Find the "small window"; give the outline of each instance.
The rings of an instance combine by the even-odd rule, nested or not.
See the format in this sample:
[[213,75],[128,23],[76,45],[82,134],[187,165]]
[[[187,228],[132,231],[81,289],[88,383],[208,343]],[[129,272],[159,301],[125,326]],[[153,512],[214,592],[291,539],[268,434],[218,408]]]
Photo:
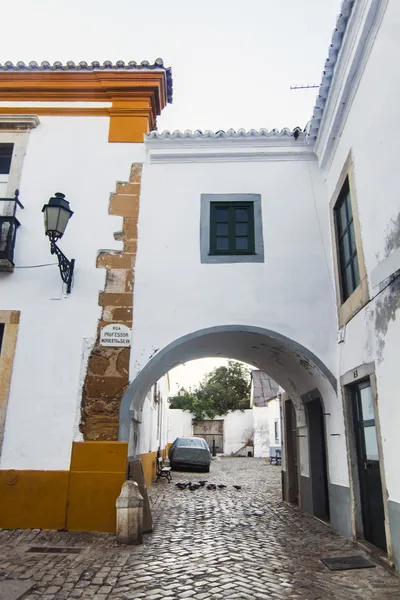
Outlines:
[[0,354],[1,352],[2,345],[4,333],[4,324],[1,324],[0,322]]
[[234,202],[230,203],[226,202],[211,202],[210,209],[210,255],[234,255],[255,254],[254,220],[254,213],[253,202]]
[[275,443],[279,443],[279,437],[278,422],[279,421],[275,420],[274,425],[274,431]]
[[0,143],[0,175],[7,175],[10,173],[11,163],[13,151],[13,143]]
[[338,258],[342,300],[344,302],[348,299],[360,283],[360,277],[356,243],[355,238],[353,217],[349,184],[347,177],[334,209],[335,213],[335,220],[338,244]]

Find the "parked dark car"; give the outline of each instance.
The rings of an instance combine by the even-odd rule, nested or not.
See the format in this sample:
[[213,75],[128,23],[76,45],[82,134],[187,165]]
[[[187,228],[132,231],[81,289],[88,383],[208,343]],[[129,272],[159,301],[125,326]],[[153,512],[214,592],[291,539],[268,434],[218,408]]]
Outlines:
[[175,470],[184,469],[196,470],[208,472],[210,471],[211,455],[207,442],[202,438],[198,437],[179,437],[172,443],[168,454],[171,467]]

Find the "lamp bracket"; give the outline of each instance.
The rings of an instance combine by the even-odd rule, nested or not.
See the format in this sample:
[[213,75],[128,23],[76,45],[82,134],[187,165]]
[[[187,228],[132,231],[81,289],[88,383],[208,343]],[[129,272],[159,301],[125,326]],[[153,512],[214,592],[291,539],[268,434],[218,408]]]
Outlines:
[[67,258],[54,241],[50,239],[51,253],[56,255],[58,259],[59,269],[62,280],[67,286],[67,294],[71,293],[73,275],[74,269],[75,259],[68,260]]

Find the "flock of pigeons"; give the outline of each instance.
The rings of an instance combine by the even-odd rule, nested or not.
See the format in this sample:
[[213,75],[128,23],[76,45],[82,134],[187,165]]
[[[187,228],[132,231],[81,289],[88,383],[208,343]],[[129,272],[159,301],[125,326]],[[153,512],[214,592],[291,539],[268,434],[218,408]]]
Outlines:
[[[202,480],[197,483],[187,482],[179,482],[174,485],[181,490],[188,489],[193,492],[203,487],[205,487],[209,490],[223,489],[227,487],[225,484],[219,484],[209,483],[207,486],[207,480]],[[232,485],[237,491],[241,490],[241,486],[237,485]]]

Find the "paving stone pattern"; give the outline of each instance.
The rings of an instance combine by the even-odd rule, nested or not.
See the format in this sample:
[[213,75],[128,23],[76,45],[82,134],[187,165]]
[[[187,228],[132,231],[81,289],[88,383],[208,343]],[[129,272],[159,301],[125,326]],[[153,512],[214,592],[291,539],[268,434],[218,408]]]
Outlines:
[[[155,530],[140,547],[119,546],[112,535],[30,530],[0,531],[0,587],[2,578],[35,581],[35,587],[24,596],[25,600],[65,600],[69,599],[128,600],[197,600],[218,599],[243,600],[292,599],[315,600],[369,600],[400,599],[400,579],[378,564],[376,568],[331,573],[320,561],[321,556],[364,554],[358,547],[336,535],[324,524],[280,501],[280,469],[259,459],[227,458],[213,461],[210,474],[173,473],[173,484],[162,480],[151,488],[150,495],[155,515]],[[82,554],[32,554],[25,552],[31,545],[68,546],[84,547]],[[219,490],[180,490],[173,485],[178,481],[196,481],[207,478],[210,482],[227,484],[227,488]],[[234,489],[233,484],[243,485],[239,492]]]

